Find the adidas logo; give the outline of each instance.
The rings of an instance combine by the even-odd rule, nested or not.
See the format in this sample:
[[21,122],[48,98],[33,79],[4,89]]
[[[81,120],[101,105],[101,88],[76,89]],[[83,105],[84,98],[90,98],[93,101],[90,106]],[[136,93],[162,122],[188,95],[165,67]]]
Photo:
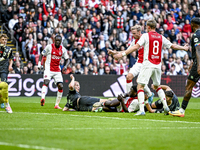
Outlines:
[[126,92],[126,77],[124,76],[119,76],[121,77],[117,78],[117,82],[116,82],[111,85],[110,84],[110,89],[106,90],[108,91],[103,92],[103,96],[106,97],[117,97],[118,95]]
[[196,97],[194,98],[199,97],[200,97],[200,79],[193,88],[192,93],[192,97]]

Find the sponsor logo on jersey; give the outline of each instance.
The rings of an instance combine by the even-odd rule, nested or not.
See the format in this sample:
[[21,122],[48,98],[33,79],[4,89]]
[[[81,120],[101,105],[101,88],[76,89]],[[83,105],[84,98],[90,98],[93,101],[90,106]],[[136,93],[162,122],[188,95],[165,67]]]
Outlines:
[[154,59],[159,59],[160,56],[158,56],[152,55],[151,58]]
[[198,42],[198,38],[194,38],[194,42]]
[[59,59],[57,60],[61,59],[61,57],[54,55],[53,54],[51,58],[54,59]]

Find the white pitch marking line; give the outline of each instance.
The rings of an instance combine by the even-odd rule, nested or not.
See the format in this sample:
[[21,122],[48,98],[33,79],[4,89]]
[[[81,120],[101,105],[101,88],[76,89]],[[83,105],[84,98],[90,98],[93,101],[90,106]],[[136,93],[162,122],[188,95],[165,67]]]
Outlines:
[[[69,115],[67,116],[82,117],[94,118],[109,119],[123,120],[127,120],[134,121],[132,120],[146,121],[159,122],[174,123],[179,123],[194,124],[200,124],[200,122],[194,122],[182,121],[178,121],[162,120],[147,119],[143,119],[129,118],[124,118],[114,117],[110,117],[94,116],[83,115],[79,115],[67,114]],[[23,113],[32,114],[36,114],[43,115],[41,114],[46,115],[67,115],[66,113],[61,114],[53,113],[40,113],[24,112],[12,112],[15,113]],[[1,112],[7,112],[5,111],[0,111]]]
[[45,128],[0,128],[0,130],[14,131],[29,130],[160,130],[167,129],[165,130],[174,129],[200,129],[200,127],[131,127],[127,128],[49,128],[51,129]]
[[0,145],[9,146],[20,147],[21,148],[32,149],[47,150],[63,150],[65,149],[55,148],[51,148],[40,146],[33,145],[21,144],[17,144],[4,142],[0,142]]

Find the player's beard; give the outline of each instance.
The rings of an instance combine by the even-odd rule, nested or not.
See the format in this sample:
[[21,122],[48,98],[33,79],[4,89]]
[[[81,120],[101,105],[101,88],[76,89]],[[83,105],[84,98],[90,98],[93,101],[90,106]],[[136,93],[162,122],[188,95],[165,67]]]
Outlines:
[[61,46],[59,45],[55,45],[56,48],[59,48]]

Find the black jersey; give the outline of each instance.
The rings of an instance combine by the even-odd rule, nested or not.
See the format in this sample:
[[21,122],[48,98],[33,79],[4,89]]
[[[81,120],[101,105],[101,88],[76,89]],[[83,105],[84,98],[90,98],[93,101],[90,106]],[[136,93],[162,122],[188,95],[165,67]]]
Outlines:
[[9,61],[9,59],[13,59],[12,50],[10,47],[6,46],[4,47],[6,48],[1,48],[0,53],[0,57],[4,57],[6,59],[2,61],[0,61],[0,73],[8,73]]
[[188,79],[194,81],[194,82],[198,82],[198,81],[200,78],[200,76],[197,71],[197,65],[196,50],[196,46],[200,45],[200,30],[198,29],[193,35],[191,41],[192,53],[193,65],[191,69],[189,74]]
[[69,91],[67,95],[67,104],[65,106],[69,108],[77,109],[77,99],[81,97],[81,96],[75,89],[72,91],[69,90]]
[[193,35],[191,39],[192,54],[192,58],[194,63],[197,64],[196,51],[196,46],[199,45],[200,45],[200,30],[199,29],[197,30],[196,31]]
[[[170,110],[170,111],[174,111],[179,109],[180,105],[177,97],[174,93],[174,96],[173,96],[171,105],[168,106]],[[162,103],[160,99],[155,102],[156,108],[155,114],[156,113],[160,113],[164,112],[163,104]]]

